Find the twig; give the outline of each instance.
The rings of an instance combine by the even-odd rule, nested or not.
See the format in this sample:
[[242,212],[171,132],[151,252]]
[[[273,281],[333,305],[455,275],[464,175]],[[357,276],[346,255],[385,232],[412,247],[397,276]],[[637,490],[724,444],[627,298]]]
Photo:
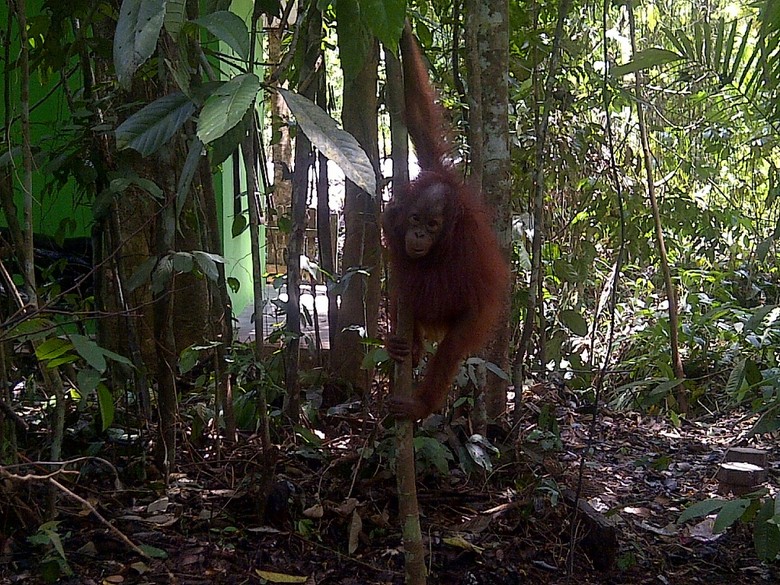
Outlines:
[[149,561],[152,557],[135,544],[123,533],[102,516],[91,503],[69,489],[52,477],[47,480],[58,489],[77,501],[90,510],[98,519],[102,523],[123,542],[136,553]]

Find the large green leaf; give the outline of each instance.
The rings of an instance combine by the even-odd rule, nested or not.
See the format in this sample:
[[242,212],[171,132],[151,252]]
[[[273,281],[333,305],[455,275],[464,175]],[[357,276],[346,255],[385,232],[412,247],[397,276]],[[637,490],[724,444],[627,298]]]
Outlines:
[[720,510],[728,501],[724,499],[708,499],[706,500],[695,503],[684,510],[677,522],[680,524],[688,520],[708,515],[717,510]]
[[167,0],[166,5],[166,11],[164,21],[165,28],[173,37],[177,36],[181,30],[183,24],[186,20],[186,0]]
[[611,70],[611,74],[615,77],[620,77],[624,75],[682,59],[683,57],[676,52],[660,48],[653,47],[644,50],[637,53],[633,59],[627,63],[616,67]]
[[241,59],[246,60],[249,58],[249,53],[250,39],[248,30],[245,21],[234,13],[227,11],[217,11],[196,20],[194,22],[204,27],[218,39],[228,45]]
[[361,0],[360,5],[370,31],[391,51],[396,52],[398,43],[404,24],[406,12],[406,0]]
[[726,502],[721,509],[716,518],[713,528],[713,533],[718,533],[722,532],[733,524],[742,517],[752,500],[746,499],[737,499]]
[[70,339],[76,351],[92,368],[101,373],[105,372],[107,366],[104,354],[102,348],[96,343],[90,339],[84,336],[76,334],[71,334]]
[[166,0],[123,0],[118,20],[114,39],[113,52],[115,70],[121,86],[129,89],[134,72],[154,53],[159,35],[163,25],[166,11]]
[[202,109],[198,124],[198,136],[205,145],[222,136],[237,124],[252,105],[260,89],[260,79],[254,74],[250,73],[236,76],[218,88],[206,101]]
[[589,329],[587,321],[580,315],[580,313],[574,310],[563,310],[560,314],[560,320],[573,334],[580,336],[587,336]]
[[101,426],[103,431],[109,428],[113,422],[115,413],[115,408],[112,394],[106,385],[101,383],[97,387],[96,391],[101,419]]
[[338,127],[336,121],[321,108],[303,96],[288,90],[279,90],[304,133],[318,150],[338,165],[349,179],[372,196],[376,194],[376,176],[372,165],[367,155],[353,136]]
[[218,279],[218,269],[217,264],[224,264],[224,258],[216,254],[206,252],[198,250],[194,250],[192,253],[196,262],[201,270],[210,280],[215,281]]
[[176,203],[176,218],[179,218],[185,203],[201,157],[204,153],[204,145],[198,138],[194,138],[191,143],[187,158],[181,172],[177,186]]
[[195,109],[195,104],[185,95],[179,92],[175,92],[156,100],[131,116],[115,130],[117,148],[121,150],[127,148],[131,148],[146,156],[154,153],[174,135],[190,117]]

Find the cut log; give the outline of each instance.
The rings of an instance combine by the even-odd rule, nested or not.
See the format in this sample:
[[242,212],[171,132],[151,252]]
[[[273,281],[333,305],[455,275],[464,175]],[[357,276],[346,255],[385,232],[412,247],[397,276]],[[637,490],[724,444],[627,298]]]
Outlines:
[[759,467],[766,468],[768,461],[768,452],[765,450],[753,448],[741,447],[734,447],[727,450],[725,457],[725,462],[740,462],[749,463]]
[[[581,529],[576,530],[581,537],[579,544],[595,568],[600,571],[608,571],[614,567],[618,550],[618,539],[617,528],[612,521],[592,507],[587,501],[580,499],[577,503],[577,511],[576,522],[583,524]],[[564,500],[570,507],[574,507],[576,493],[570,489],[563,489],[562,493]]]
[[754,490],[767,480],[767,472],[765,468],[749,463],[738,461],[736,462],[726,462],[722,463],[717,474],[717,478],[719,482],[719,493],[724,494],[731,492],[738,496]]

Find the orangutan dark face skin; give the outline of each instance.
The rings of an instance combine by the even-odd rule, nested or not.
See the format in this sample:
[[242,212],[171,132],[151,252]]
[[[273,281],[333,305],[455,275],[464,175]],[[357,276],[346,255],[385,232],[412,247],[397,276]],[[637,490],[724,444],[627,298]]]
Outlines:
[[445,191],[437,186],[429,189],[409,206],[405,239],[405,251],[410,259],[419,259],[428,255],[440,239],[445,220]]
[[403,59],[407,126],[416,150],[422,173],[392,198],[385,210],[382,221],[391,267],[390,310],[391,330],[395,331],[396,308],[400,302],[414,317],[414,335],[412,343],[391,333],[385,345],[391,357],[399,362],[411,357],[416,362],[421,357],[424,339],[439,341],[437,350],[428,363],[425,376],[409,398],[392,396],[389,403],[390,411],[398,417],[416,420],[426,417],[443,406],[463,358],[484,346],[498,320],[509,281],[508,264],[498,245],[491,222],[491,214],[480,194],[463,181],[462,175],[449,163],[447,143],[442,132],[442,115],[434,100],[434,95],[415,39],[408,25],[401,39],[401,52]]

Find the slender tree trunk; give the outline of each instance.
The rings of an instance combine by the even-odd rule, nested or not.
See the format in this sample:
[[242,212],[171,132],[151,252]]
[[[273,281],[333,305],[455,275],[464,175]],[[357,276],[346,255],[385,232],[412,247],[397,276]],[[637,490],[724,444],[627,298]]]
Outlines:
[[521,413],[519,407],[525,375],[524,365],[533,332],[537,307],[541,309],[541,299],[537,299],[536,293],[540,285],[541,273],[541,255],[544,227],[544,206],[545,180],[544,176],[545,154],[553,90],[559,63],[564,32],[564,25],[572,0],[561,0],[558,11],[558,17],[543,93],[541,91],[537,71],[534,72],[535,103],[540,104],[541,109],[535,122],[536,145],[535,164],[532,181],[533,188],[532,203],[534,222],[534,230],[532,244],[532,264],[525,318],[520,339],[517,345],[513,366],[512,379],[515,390],[515,418]]
[[[269,98],[272,120],[275,130],[274,135],[278,137],[271,145],[271,156],[273,164],[273,183],[274,187],[272,195],[273,209],[269,211],[269,224],[275,228],[266,233],[266,260],[269,270],[276,271],[284,263],[282,259],[281,232],[278,228],[279,215],[288,211],[292,200],[292,184],[290,178],[290,170],[293,165],[293,150],[289,124],[290,114],[285,101],[278,92],[271,92]],[[268,43],[268,61],[275,64],[281,62],[282,52],[282,43],[287,25],[287,21],[279,21],[267,31]]]
[[[295,163],[292,188],[292,228],[287,247],[287,290],[288,296],[286,320],[286,328],[291,335],[286,350],[286,413],[293,422],[298,422],[300,415],[299,352],[301,331],[300,318],[300,302],[301,270],[300,257],[303,251],[307,217],[306,209],[310,170],[314,161],[311,143],[302,131],[295,136]],[[321,52],[322,28],[320,13],[314,9],[312,14],[304,25],[304,37],[302,41],[305,45],[306,49],[300,73],[300,83],[306,85],[299,90],[306,97],[314,101],[317,90],[316,84],[311,82],[310,76],[314,75],[317,62]]]
[[[425,555],[420,525],[418,500],[416,489],[416,473],[414,447],[414,422],[407,420],[396,420],[397,484],[400,524],[402,529],[405,558],[406,584],[424,585],[426,581]],[[402,68],[396,57],[387,50],[386,55],[387,79],[387,105],[390,115],[393,170],[392,188],[394,194],[405,188],[409,180],[408,161],[408,132],[403,122],[404,100]],[[412,373],[412,359],[395,364],[392,386],[393,394],[409,397],[413,394]],[[394,334],[407,340],[410,344],[413,336],[414,321],[411,312],[399,299]],[[390,280],[395,276],[390,273]]]
[[[261,201],[261,186],[258,174],[259,164],[258,147],[260,139],[254,105],[247,113],[247,125],[248,131],[241,143],[241,151],[246,183],[252,265],[253,297],[253,310],[255,317],[255,339],[253,347],[254,358],[257,364],[263,363],[265,350],[264,313],[264,296],[265,280],[263,275],[260,230],[263,220]],[[257,407],[259,415],[260,436],[262,452],[263,473],[257,489],[257,514],[262,520],[265,516],[267,501],[275,480],[276,458],[270,435],[270,426],[267,401],[267,383],[261,383]],[[250,72],[252,72],[258,40],[257,24],[261,16],[258,3],[252,16],[250,38]]]
[[[332,279],[336,272],[331,221],[331,213],[329,197],[329,183],[328,160],[320,151],[317,155],[318,159],[317,190],[317,235],[318,251],[320,268],[326,273],[323,279],[326,285],[328,332],[328,342],[329,352],[333,350],[338,316],[336,299],[333,293]],[[317,74],[317,85],[316,102],[323,110],[328,111],[327,87],[327,72],[324,53],[322,56],[323,62]]]
[[[469,14],[469,30],[476,28],[479,51],[478,59],[482,66],[479,71],[470,76],[479,78],[481,95],[477,100],[481,105],[481,119],[482,136],[476,135],[472,137],[482,158],[482,191],[495,216],[495,227],[503,253],[508,263],[511,253],[511,207],[512,179],[509,143],[508,91],[509,77],[509,27],[508,0],[486,3],[476,3],[477,12]],[[505,372],[509,372],[509,356],[511,293],[511,286],[507,286],[503,301],[502,316],[491,340],[483,355],[488,360]],[[483,393],[485,412],[489,418],[496,418],[506,410],[508,376],[504,378],[488,372]],[[470,31],[469,38],[473,38],[474,33]]]
[[[642,149],[647,191],[653,217],[660,265],[664,280],[669,312],[669,329],[671,360],[671,364],[675,377],[680,380],[684,379],[685,375],[679,349],[679,339],[678,304],[676,290],[669,265],[660,212],[656,196],[653,172],[653,158],[649,143],[647,126],[644,113],[643,102],[643,76],[641,71],[636,71],[635,76],[635,102]],[[628,13],[632,51],[632,55],[637,55],[636,40],[636,29],[633,2],[628,5]],[[680,412],[686,413],[688,409],[688,399],[687,390],[684,384],[679,384],[677,394],[677,405]]]
[[[343,277],[350,273],[343,291],[335,340],[335,347],[331,354],[332,367],[339,376],[357,388],[367,390],[373,374],[361,369],[365,349],[361,343],[363,337],[376,338],[380,292],[380,256],[379,200],[376,193],[366,193],[347,179],[344,208],[345,239],[341,272]],[[354,79],[346,79],[344,85],[342,120],[344,129],[353,135],[368,155],[377,170],[378,165],[377,85],[378,46],[375,40],[369,48],[362,70]]]

